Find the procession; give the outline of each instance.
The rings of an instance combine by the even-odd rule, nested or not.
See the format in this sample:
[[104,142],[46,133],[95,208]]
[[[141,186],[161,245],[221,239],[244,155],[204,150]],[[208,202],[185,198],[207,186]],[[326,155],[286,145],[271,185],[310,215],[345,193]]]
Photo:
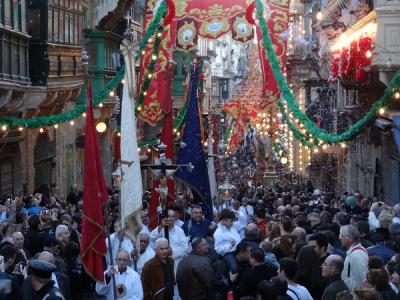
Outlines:
[[0,299],[15,300],[391,300],[400,299],[400,6],[398,1],[332,0],[74,0],[19,1],[2,0],[0,7],[0,270]]

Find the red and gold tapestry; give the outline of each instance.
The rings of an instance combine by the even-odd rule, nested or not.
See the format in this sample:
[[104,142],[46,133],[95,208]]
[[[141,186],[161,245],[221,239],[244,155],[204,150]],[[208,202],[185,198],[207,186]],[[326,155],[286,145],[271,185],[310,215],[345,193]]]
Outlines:
[[[176,22],[174,19],[169,25],[165,26],[162,36],[162,41],[160,47],[159,55],[150,85],[145,96],[140,113],[141,119],[150,125],[155,126],[163,117],[165,110],[165,106],[170,95],[170,80],[172,79],[168,69],[168,63],[173,54],[172,52],[175,44],[176,28]],[[140,72],[141,76],[140,81],[140,87],[143,80],[143,75],[145,72],[151,61],[154,38],[153,42],[149,43],[141,57],[141,61]],[[156,0],[147,0],[146,5],[145,27],[146,29],[153,16],[153,11]]]
[[[187,48],[187,41],[196,40],[198,35],[211,39],[216,39],[225,34],[231,31],[235,40],[243,42],[247,42],[253,39],[254,34],[252,25],[248,23],[245,17],[245,12],[248,5],[252,0],[204,0],[198,1],[174,0],[176,11],[176,17],[178,21],[177,28],[177,41],[176,45],[178,49],[185,50],[189,50],[195,47]],[[189,17],[190,21],[186,22]]]
[[[273,0],[268,2],[269,11],[265,12],[264,15],[268,18],[267,22],[268,28],[276,54],[282,67],[282,71],[283,73],[286,60],[287,36],[289,17],[289,0]],[[265,102],[261,104],[261,109],[264,109],[272,103],[274,103],[279,96],[280,95],[279,88],[267,59],[264,46],[262,42],[262,37],[258,26],[257,29],[257,37],[259,45],[259,51],[263,73]]]

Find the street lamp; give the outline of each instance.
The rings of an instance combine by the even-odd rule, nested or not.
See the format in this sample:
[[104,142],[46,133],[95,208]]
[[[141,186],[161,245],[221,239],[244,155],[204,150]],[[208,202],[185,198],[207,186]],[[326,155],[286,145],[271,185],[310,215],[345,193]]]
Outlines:
[[[226,204],[227,207],[227,202],[231,200],[233,195],[233,191],[237,188],[234,185],[229,182],[228,178],[226,178],[223,184],[221,184],[218,188],[220,192],[221,196],[220,199],[224,201]],[[221,204],[223,203],[220,203],[222,209],[223,204],[222,206]]]

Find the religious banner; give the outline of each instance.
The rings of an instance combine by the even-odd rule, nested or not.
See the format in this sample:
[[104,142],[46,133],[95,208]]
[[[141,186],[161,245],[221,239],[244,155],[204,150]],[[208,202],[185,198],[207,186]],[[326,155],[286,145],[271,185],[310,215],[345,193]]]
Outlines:
[[245,17],[246,13],[242,13],[237,15],[231,20],[232,22],[231,26],[232,30],[232,38],[237,41],[239,41],[245,43],[253,40],[254,36],[253,26],[247,21]]
[[[265,4],[266,7],[264,15],[267,19],[268,30],[269,30],[273,44],[283,72],[286,60],[287,36],[289,17],[289,0],[272,0]],[[266,57],[265,48],[263,44],[260,30],[257,26],[257,35],[261,65],[263,72],[265,102],[261,104],[261,109],[265,109],[269,105],[277,100],[280,95],[279,89],[271,68]]]
[[181,20],[177,21],[177,33],[176,38],[177,36],[176,44],[177,48],[187,51],[189,51],[193,49],[197,46],[198,36],[198,24],[196,20],[192,18],[186,18]]
[[[246,8],[252,0],[208,0],[196,1],[174,0],[176,8],[176,18],[178,19],[177,28],[177,48],[186,51],[195,47],[188,47],[187,43],[196,40],[198,35],[210,39],[216,39],[231,31],[233,32],[233,38],[238,41],[245,42],[251,41],[254,34],[253,28],[244,17]],[[194,31],[192,25],[196,25]],[[189,17],[190,21],[187,21]]]
[[[174,48],[176,32],[176,22],[174,19],[171,23],[164,27],[161,38],[162,40],[160,47],[159,55],[149,88],[147,90],[147,94],[144,98],[141,110],[139,115],[142,120],[152,126],[154,126],[164,117],[165,102],[167,101],[169,92],[170,85],[167,79],[172,79],[169,70],[168,71],[169,60],[173,58],[172,48]],[[141,73],[140,83],[143,83],[143,76],[152,59],[152,53],[154,37],[141,56],[140,75]],[[150,21],[153,17],[153,12],[157,1],[155,0],[147,0],[146,4],[145,27],[146,31]]]

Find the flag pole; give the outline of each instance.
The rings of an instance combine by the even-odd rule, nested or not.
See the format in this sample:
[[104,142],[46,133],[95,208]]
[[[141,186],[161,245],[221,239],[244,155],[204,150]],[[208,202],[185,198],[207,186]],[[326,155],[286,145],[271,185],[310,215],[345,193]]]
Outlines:
[[[109,218],[109,203],[111,202],[107,202],[104,204],[103,211],[105,223],[105,232],[107,237],[107,241],[109,246],[109,258],[111,266],[114,268],[114,259],[111,241],[110,232],[110,226],[111,226]],[[117,291],[116,287],[115,274],[113,273],[111,277],[112,284],[113,290],[113,296],[114,300],[117,300]]]

